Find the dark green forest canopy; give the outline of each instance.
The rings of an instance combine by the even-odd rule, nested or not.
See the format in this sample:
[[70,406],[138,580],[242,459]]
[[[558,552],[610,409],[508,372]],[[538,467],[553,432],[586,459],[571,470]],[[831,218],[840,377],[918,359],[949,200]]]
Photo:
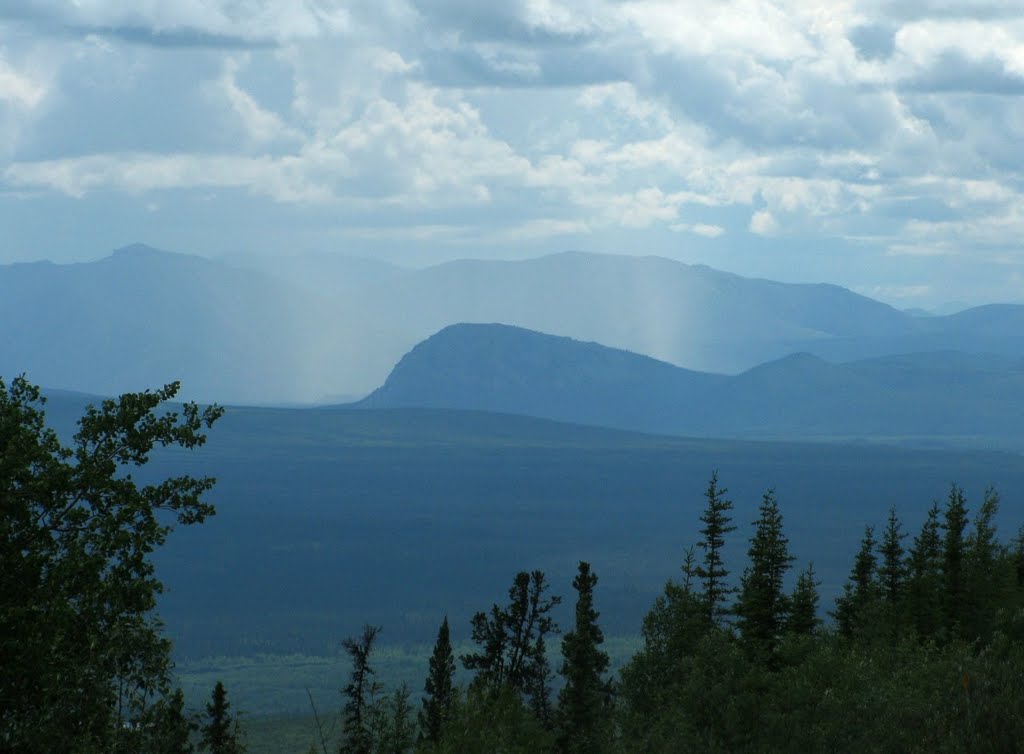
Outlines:
[[[539,570],[517,572],[507,606],[497,603],[470,622],[479,650],[462,658],[475,679],[465,688],[448,691],[431,735],[417,740],[409,689],[380,690],[354,683],[346,690],[360,714],[343,744],[350,751],[679,751],[849,750],[938,751],[1009,751],[1024,738],[1024,532],[1006,537],[995,488],[973,497],[954,484],[941,502],[905,524],[897,507],[871,521],[868,504],[855,512],[869,524],[834,610],[837,630],[821,626],[816,610],[820,580],[792,545],[791,520],[808,521],[810,510],[791,511],[783,494],[764,493],[758,508],[727,505],[713,475],[703,511],[687,508],[691,526],[674,530],[676,562],[643,618],[642,647],[616,678],[607,677],[601,625],[605,593],[589,563],[577,562],[575,618],[561,642],[560,682],[546,660],[546,643],[557,641],[558,582]],[[2,710],[0,728],[4,748],[15,751],[188,751],[197,731],[207,746],[239,731],[228,715],[225,688],[218,684],[203,727],[185,715],[182,695],[171,688],[169,645],[153,612],[161,585],[148,556],[162,546],[172,523],[199,523],[214,511],[202,496],[212,488],[212,478],[176,474],[148,484],[120,470],[145,465],[158,445],[190,449],[206,443],[203,431],[222,413],[190,404],[160,415],[155,410],[175,394],[176,384],[152,393],[129,394],[87,412],[70,447],[45,427],[37,389],[20,379],[0,391],[0,491],[3,495]],[[357,665],[353,678],[369,679],[376,628],[368,627],[365,639],[346,642]],[[450,659],[441,659],[430,688],[450,688]],[[158,476],[181,459],[170,451],[151,472]],[[698,555],[713,549],[724,557],[709,564]],[[437,656],[451,658],[441,631]],[[663,439],[641,438],[658,450]]]
[[[235,407],[226,414],[200,454],[158,451],[139,478],[154,479],[186,473],[217,476],[218,517],[169,541],[155,557],[166,588],[160,607],[180,658],[276,652],[333,655],[339,638],[366,622],[386,626],[385,642],[432,644],[444,609],[449,611],[455,641],[484,594],[501,593],[510,575],[525,566],[544,570],[552,584],[569,584],[581,559],[602,575],[602,624],[610,636],[636,635],[643,615],[670,573],[677,573],[681,543],[696,541],[708,470],[718,468],[735,506],[736,537],[749,538],[764,489],[774,486],[784,507],[790,550],[802,563],[813,561],[826,606],[841,590],[865,523],[882,523],[889,508],[897,504],[908,531],[917,530],[933,500],[943,499],[953,478],[974,498],[996,484],[1007,501],[998,523],[1005,531],[1016,500],[1024,499],[1024,458],[1019,454],[961,450],[912,450],[883,445],[698,440],[638,434],[478,412],[418,410],[366,411]],[[85,399],[60,394],[47,403],[48,415],[60,427],[72,428]],[[725,552],[726,569],[740,576],[745,546]],[[555,612],[562,623],[569,619],[567,604]],[[346,600],[323,600],[323,593],[346,594]],[[307,629],[293,630],[300,618]]]

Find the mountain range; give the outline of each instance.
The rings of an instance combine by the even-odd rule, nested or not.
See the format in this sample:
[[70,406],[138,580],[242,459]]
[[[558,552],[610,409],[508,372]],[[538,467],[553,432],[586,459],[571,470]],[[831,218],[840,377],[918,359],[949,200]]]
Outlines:
[[302,403],[340,401],[366,395],[381,384],[401,357],[419,342],[452,324],[497,322],[634,352],[691,370],[734,374],[803,351],[836,362],[915,352],[959,351],[1024,357],[1024,305],[987,306],[941,317],[916,316],[834,285],[789,284],[749,278],[660,258],[568,252],[524,261],[463,260],[414,270],[330,254],[267,258],[240,255],[217,260],[160,251],[136,244],[95,262],[65,265],[37,263],[0,266],[0,370],[4,377],[27,371],[32,380],[50,387],[110,394],[182,379],[184,396],[235,403]]
[[834,364],[807,353],[792,354],[733,376],[691,371],[635,353],[499,324],[461,324],[448,327],[415,347],[400,361],[382,387],[356,405],[368,408],[418,407],[484,410],[639,431],[694,436],[743,437],[865,437],[903,439],[1024,438],[1024,358],[942,351],[898,355]]

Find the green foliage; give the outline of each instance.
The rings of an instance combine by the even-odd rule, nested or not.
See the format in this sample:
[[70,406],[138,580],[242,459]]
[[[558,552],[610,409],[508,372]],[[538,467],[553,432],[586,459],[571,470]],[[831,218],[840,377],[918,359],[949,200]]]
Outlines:
[[[997,618],[957,624],[964,639],[951,637],[942,610],[946,583],[946,544],[939,535],[939,509],[934,506],[909,556],[909,571],[903,570],[902,532],[893,510],[880,549],[884,563],[878,568],[873,527],[867,527],[844,594],[837,601],[837,631],[817,630],[815,577],[810,567],[799,577],[785,634],[779,642],[774,666],[749,663],[744,645],[753,629],[750,610],[754,565],[764,548],[753,547],[737,610],[741,642],[726,630],[692,634],[700,639],[674,645],[671,653],[665,651],[670,599],[660,597],[645,622],[645,648],[624,668],[619,747],[626,751],[680,751],[763,752],[768,751],[997,752],[1017,750],[1024,734],[1024,584],[1016,579],[1021,542],[1004,551],[995,540],[994,519],[998,498],[989,490],[962,553],[966,580],[958,595],[971,609],[968,615]],[[935,617],[933,634],[881,633],[888,615],[910,615],[918,626]],[[962,532],[966,506],[955,486],[946,519]],[[938,606],[934,613],[914,612],[921,607]]]
[[621,671],[620,695],[623,703],[620,724],[624,739],[636,741],[648,741],[652,733],[648,723],[677,696],[677,687],[686,680],[687,658],[693,653],[710,628],[706,620],[705,605],[692,585],[695,575],[695,555],[692,547],[687,550],[682,566],[683,578],[681,582],[669,581],[644,619],[642,629],[643,645]]
[[373,754],[405,754],[413,749],[416,738],[416,730],[413,714],[414,710],[410,700],[410,692],[404,684],[390,694],[375,702],[370,709],[372,745]]
[[211,702],[206,705],[206,721],[200,726],[199,731],[201,735],[199,749],[210,754],[242,754],[247,750],[241,742],[240,726],[238,720],[231,715],[229,703],[224,685],[219,680],[213,689]]
[[907,566],[905,560],[905,552],[902,543],[906,536],[896,512],[895,508],[891,508],[879,550],[882,559],[878,575],[882,604],[881,620],[885,623],[884,628],[890,639],[894,640],[901,635],[905,619],[903,610],[907,575]]
[[478,689],[489,689],[493,692],[505,689],[521,696],[544,726],[549,727],[552,722],[550,691],[551,672],[546,655],[546,637],[558,629],[550,613],[561,601],[557,596],[545,597],[548,587],[543,571],[524,571],[517,574],[509,591],[509,604],[503,608],[494,603],[489,616],[481,611],[472,618],[472,639],[480,651],[463,655],[461,659],[466,670],[476,670],[473,686]]
[[453,709],[453,713],[441,742],[434,751],[440,754],[464,754],[468,752],[500,752],[504,754],[534,754],[553,751],[555,744],[554,734],[544,726],[518,693],[506,686],[495,689],[472,685],[464,694],[458,694]]
[[224,412],[216,406],[202,410],[190,402],[178,412],[155,413],[159,405],[177,395],[178,382],[152,392],[132,393],[87,408],[69,447],[45,423],[40,390],[18,376],[7,386],[0,380],[0,686],[0,750],[106,752],[136,749],[144,724],[153,729],[154,716],[168,708],[160,700],[170,694],[170,646],[153,611],[161,587],[150,558],[177,523],[198,524],[215,511],[203,498],[215,480],[184,475],[140,487],[130,471],[146,464],[154,447],[171,445],[190,450],[205,444],[204,427],[209,428]]
[[717,625],[727,612],[725,601],[735,590],[727,585],[725,580],[729,572],[724,565],[722,554],[725,542],[725,535],[735,530],[729,514],[733,507],[732,502],[725,497],[727,489],[718,487],[717,470],[712,474],[705,492],[706,506],[700,518],[703,526],[700,530],[702,537],[698,544],[704,552],[702,564],[696,568],[695,573],[702,581],[703,599],[706,620],[711,625]]
[[593,591],[598,579],[592,572],[588,563],[581,561],[572,587],[577,591],[574,628],[563,637],[562,648],[563,662],[559,671],[566,682],[558,696],[559,746],[562,751],[577,753],[599,752],[605,750],[610,740],[609,714],[611,707],[611,683],[603,677],[609,666],[609,655],[600,649],[605,639],[597,621],[599,614],[594,607]]
[[361,637],[344,639],[342,644],[345,651],[349,654],[352,664],[350,681],[342,691],[346,701],[343,708],[342,729],[343,740],[340,749],[340,754],[372,754],[374,746],[371,709],[374,696],[379,689],[373,679],[374,670],[370,663],[370,658],[375,641],[380,632],[380,627],[365,625]]
[[939,516],[940,510],[936,502],[929,510],[921,531],[915,539],[909,557],[909,585],[908,592],[909,610],[912,623],[919,637],[936,636],[942,625],[942,557]]
[[964,565],[966,544],[964,535],[968,522],[966,501],[962,490],[955,483],[951,487],[945,511],[942,527],[944,531],[942,559],[943,589],[943,603],[946,634],[951,637],[962,636],[968,607],[965,596]]
[[819,583],[816,579],[812,562],[799,576],[790,601],[790,611],[786,625],[787,632],[799,637],[809,637],[816,631],[821,622],[818,616],[818,608],[819,598],[818,589]]
[[419,719],[423,739],[428,743],[436,744],[440,741],[447,720],[450,716],[454,699],[454,685],[455,663],[450,637],[447,615],[439,628],[437,640],[429,664],[429,673],[424,686],[425,695],[423,699]]
[[757,656],[772,660],[785,627],[790,610],[790,601],[784,590],[784,578],[794,558],[789,553],[787,540],[782,529],[782,518],[773,490],[764,494],[748,552],[749,564],[742,578],[740,594],[734,611],[738,619],[737,626],[746,645]]
[[1002,549],[996,539],[995,519],[999,508],[999,495],[994,489],[990,488],[985,491],[982,502],[975,517],[973,530],[967,539],[964,570],[965,604],[963,635],[967,637],[988,637],[993,628],[995,617],[992,606],[1006,603],[1006,595],[1000,593],[1012,590],[1012,577],[1008,569],[1002,567]]
[[834,615],[840,635],[848,639],[863,638],[876,628],[874,621],[877,615],[879,591],[877,580],[877,559],[875,553],[876,543],[873,526],[867,526],[848,581],[844,586],[843,595],[837,599]]

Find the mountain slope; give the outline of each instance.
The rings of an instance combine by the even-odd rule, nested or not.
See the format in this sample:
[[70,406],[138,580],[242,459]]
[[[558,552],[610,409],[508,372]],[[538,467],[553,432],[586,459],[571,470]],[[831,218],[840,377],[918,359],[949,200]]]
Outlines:
[[224,400],[265,400],[272,395],[283,401],[301,394],[302,375],[296,371],[308,355],[292,334],[302,329],[315,312],[311,306],[296,307],[299,298],[274,279],[246,270],[234,270],[205,259],[133,246],[94,263],[67,265],[35,264],[0,267],[0,320],[14,325],[0,329],[0,374],[12,376],[25,370],[33,381],[57,387],[108,394],[158,385],[174,379],[184,379],[186,394]]
[[64,388],[111,394],[181,378],[185,395],[228,402],[319,402],[366,394],[382,383],[403,354],[440,329],[459,322],[498,322],[631,351],[689,369],[735,373],[800,351],[838,362],[907,352],[953,350],[1024,355],[1024,306],[985,307],[946,317],[916,317],[836,286],[787,284],[753,279],[661,258],[568,253],[521,261],[464,260],[416,270],[334,255],[309,255],[275,259],[234,255],[228,262],[157,251],[137,244],[91,264],[0,264],[0,376],[28,372],[36,382]]
[[787,437],[834,436],[894,437],[927,436],[954,438],[982,436],[1024,437],[1024,359],[945,352],[894,356],[834,365],[810,354],[796,354],[760,366],[733,377],[689,371],[636,354],[506,326],[465,324],[448,327],[415,347],[398,364],[383,386],[357,405],[370,408],[421,406],[425,407],[479,409],[634,430],[689,435]]

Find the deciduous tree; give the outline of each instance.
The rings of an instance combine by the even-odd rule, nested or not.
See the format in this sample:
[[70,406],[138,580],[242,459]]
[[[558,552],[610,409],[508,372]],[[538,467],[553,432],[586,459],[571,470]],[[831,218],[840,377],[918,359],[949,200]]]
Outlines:
[[170,694],[170,646],[153,611],[162,586],[155,574],[150,554],[162,545],[175,524],[198,524],[215,511],[204,498],[215,480],[180,476],[141,486],[130,472],[146,464],[154,448],[171,445],[191,450],[205,444],[204,432],[223,414],[218,406],[202,410],[193,402],[160,414],[159,407],[178,393],[176,381],[154,391],[127,394],[86,409],[69,446],[46,424],[40,390],[19,376],[8,386],[0,379],[0,701],[0,749],[7,751],[42,751],[109,752],[132,747],[127,732],[138,728],[156,702]]

